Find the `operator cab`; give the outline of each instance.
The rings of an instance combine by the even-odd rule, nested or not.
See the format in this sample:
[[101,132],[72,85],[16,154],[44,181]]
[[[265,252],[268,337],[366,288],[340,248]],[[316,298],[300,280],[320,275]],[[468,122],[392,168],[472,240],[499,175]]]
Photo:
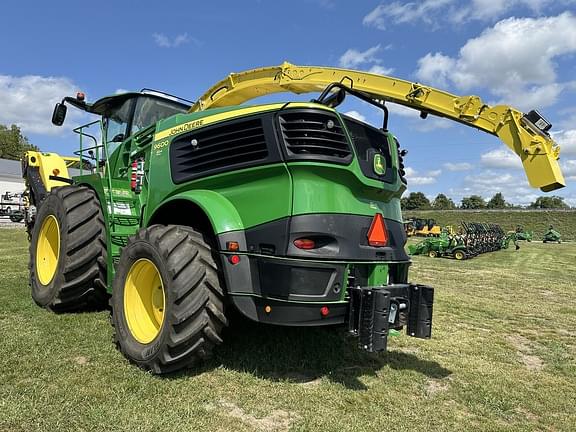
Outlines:
[[137,93],[129,93],[103,98],[95,102],[92,106],[91,112],[102,116],[104,135],[108,145],[108,154],[113,153],[120,143],[139,131],[163,119],[179,113],[186,113],[191,105],[179,101],[174,98],[169,98],[152,93],[139,92]]
[[105,141],[107,145],[107,152],[110,156],[122,142],[139,131],[163,119],[179,113],[186,113],[193,102],[165,93],[148,89],[144,89],[139,92],[130,92],[102,98],[91,104],[87,103],[83,93],[78,93],[76,97],[65,97],[61,103],[57,103],[53,112],[52,121],[53,125],[61,126],[65,120],[67,108],[64,103],[68,103],[84,111],[101,116],[102,120],[102,144],[98,145],[95,137],[86,133],[82,129],[92,124],[85,125],[75,129],[75,132],[93,139],[97,147],[102,148]]

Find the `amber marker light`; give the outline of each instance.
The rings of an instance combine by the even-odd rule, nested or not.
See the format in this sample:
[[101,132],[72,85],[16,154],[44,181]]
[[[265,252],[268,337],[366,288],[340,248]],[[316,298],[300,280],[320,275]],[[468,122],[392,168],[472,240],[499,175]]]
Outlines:
[[228,251],[230,251],[234,252],[239,250],[239,243],[235,241],[230,241],[226,243],[226,247]]

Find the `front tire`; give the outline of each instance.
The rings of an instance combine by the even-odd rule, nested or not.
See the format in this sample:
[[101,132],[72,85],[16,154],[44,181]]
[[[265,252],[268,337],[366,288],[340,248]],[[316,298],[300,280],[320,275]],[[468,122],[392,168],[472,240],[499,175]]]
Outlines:
[[37,304],[55,312],[72,312],[104,308],[108,297],[106,290],[106,254],[104,221],[99,202],[93,190],[82,186],[65,186],[53,189],[40,206],[31,235],[29,272],[32,297]]
[[464,252],[459,250],[454,253],[454,256],[456,260],[463,260],[467,257],[466,256]]
[[225,316],[224,292],[217,260],[208,240],[200,233],[188,227],[174,225],[168,226],[154,225],[140,231],[129,239],[127,246],[123,248],[113,284],[112,305],[112,319],[115,330],[115,341],[120,351],[131,361],[143,368],[158,374],[167,373],[191,367],[199,360],[209,357],[214,346],[222,343],[221,334],[228,321]]

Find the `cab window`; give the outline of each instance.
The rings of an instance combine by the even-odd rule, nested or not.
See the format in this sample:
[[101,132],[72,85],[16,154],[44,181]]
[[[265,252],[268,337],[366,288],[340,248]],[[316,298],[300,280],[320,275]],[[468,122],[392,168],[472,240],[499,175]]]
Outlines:
[[160,120],[171,116],[178,113],[186,113],[189,107],[181,103],[151,96],[141,96],[137,98],[135,111],[134,112],[134,118],[132,123],[131,134],[133,134],[144,128],[153,124]]
[[110,109],[107,116],[105,118],[105,125],[106,137],[108,148],[108,154],[113,153],[120,144],[128,136],[127,132],[129,123],[133,99],[128,99],[115,108]]

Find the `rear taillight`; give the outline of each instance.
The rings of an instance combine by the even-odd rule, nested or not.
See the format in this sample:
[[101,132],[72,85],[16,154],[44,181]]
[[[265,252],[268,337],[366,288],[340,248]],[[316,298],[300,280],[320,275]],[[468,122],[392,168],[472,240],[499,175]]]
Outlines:
[[293,241],[294,246],[300,249],[308,250],[316,248],[316,243],[314,240],[305,238],[300,238]]

